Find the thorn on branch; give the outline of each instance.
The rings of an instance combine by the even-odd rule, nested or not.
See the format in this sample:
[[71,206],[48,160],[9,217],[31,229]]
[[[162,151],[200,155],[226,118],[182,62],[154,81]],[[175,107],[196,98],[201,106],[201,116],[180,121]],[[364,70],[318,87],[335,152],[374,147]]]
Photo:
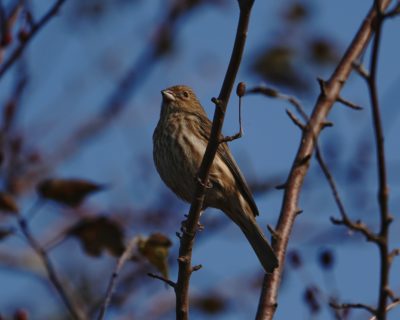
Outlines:
[[157,279],[163,282],[169,286],[175,289],[176,287],[176,283],[162,276],[155,274],[151,273],[147,273],[147,274],[149,277]]
[[177,258],[178,262],[183,263],[187,263],[189,262],[189,258],[186,256],[181,256]]
[[269,224],[267,224],[267,228],[271,235],[273,239],[278,240],[280,239],[280,237],[277,231]]
[[363,78],[366,80],[368,80],[370,76],[368,72],[363,65],[359,62],[353,62],[352,67],[353,65],[354,70]]
[[182,234],[180,232],[176,232],[176,236],[180,239],[182,239]]
[[389,260],[392,261],[396,256],[400,256],[400,248],[395,248],[397,249],[393,249],[390,253],[389,256]]
[[339,96],[337,99],[337,102],[339,102],[345,106],[346,106],[354,110],[363,110],[363,107],[360,106],[351,102],[351,101],[345,99]]
[[326,97],[326,81],[321,78],[318,77],[317,80],[320,87],[321,95],[324,97]]
[[194,272],[199,270],[203,267],[202,266],[201,264],[197,265],[196,265],[192,267],[191,271]]
[[327,121],[326,121],[321,124],[321,125],[323,129],[325,128],[332,127],[334,126],[333,122]]
[[301,209],[297,209],[295,213],[297,214],[295,215],[299,215],[304,212],[303,211],[302,209]]
[[302,131],[305,130],[305,125],[302,123],[301,122],[290,110],[286,109],[286,112],[291,120],[292,120],[295,125],[299,127]]
[[275,189],[279,190],[283,190],[286,189],[287,185],[287,182],[280,184],[276,186],[275,185]]
[[387,287],[384,289],[389,297],[392,301],[393,302],[394,302],[398,299],[393,291],[388,287]]
[[224,113],[225,113],[221,107],[222,103],[222,101],[217,98],[213,97],[211,98],[211,102],[213,102],[216,106],[217,107]]

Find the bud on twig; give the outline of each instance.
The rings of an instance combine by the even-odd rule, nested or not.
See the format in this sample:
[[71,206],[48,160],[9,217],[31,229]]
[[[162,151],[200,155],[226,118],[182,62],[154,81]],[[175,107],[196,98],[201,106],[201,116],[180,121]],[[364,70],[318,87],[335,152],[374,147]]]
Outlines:
[[246,86],[244,82],[240,82],[237,86],[236,93],[238,97],[241,97],[245,95],[246,91]]

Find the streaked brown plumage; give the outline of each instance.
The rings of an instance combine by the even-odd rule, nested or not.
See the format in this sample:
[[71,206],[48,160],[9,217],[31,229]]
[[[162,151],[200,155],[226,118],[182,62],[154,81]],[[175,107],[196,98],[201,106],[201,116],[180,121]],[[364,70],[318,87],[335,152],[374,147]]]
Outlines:
[[[162,91],[163,99],[159,121],[153,135],[153,156],[156,167],[163,181],[174,193],[187,202],[192,202],[196,184],[195,179],[206,148],[212,125],[200,103],[190,87],[179,85],[168,88]],[[258,210],[251,193],[226,143],[221,143],[211,168],[209,177],[212,188],[206,190],[204,208],[211,207],[220,209],[234,222],[238,225],[250,243],[264,268],[266,272],[271,272],[278,265],[278,261],[269,244],[256,222],[255,218],[258,214]]]

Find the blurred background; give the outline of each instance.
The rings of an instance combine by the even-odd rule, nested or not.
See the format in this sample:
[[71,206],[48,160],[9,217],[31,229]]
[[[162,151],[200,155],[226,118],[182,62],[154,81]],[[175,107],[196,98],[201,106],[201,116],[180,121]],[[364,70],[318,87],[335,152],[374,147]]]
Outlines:
[[[134,260],[127,263],[120,275],[106,319],[174,319],[174,292],[159,281],[147,276],[147,272],[169,274],[172,280],[176,280],[178,239],[175,235],[189,207],[174,196],[161,182],[152,161],[152,134],[158,120],[161,102],[160,90],[175,84],[188,84],[194,89],[211,118],[214,106],[210,99],[218,95],[230,56],[238,17],[237,0],[88,0],[84,1],[68,0],[32,40],[18,61],[0,79],[1,134],[2,162],[0,177],[2,191],[11,194],[21,213],[27,219],[32,234],[47,252],[57,271],[74,297],[83,303],[92,318],[96,317],[116,262],[119,242],[139,236],[145,239],[155,233],[162,237],[168,264],[152,259],[146,250],[139,250]],[[328,301],[377,303],[379,264],[377,248],[346,228],[332,225],[330,217],[340,217],[330,189],[314,158],[302,192],[300,204],[303,212],[296,220],[291,240],[275,319],[368,319],[368,313],[352,310],[347,314],[338,314],[329,307]],[[374,1],[260,1],[255,1],[243,61],[237,80],[246,82],[248,88],[264,85],[298,98],[307,113],[311,112],[319,92],[317,77],[328,79]],[[193,260],[202,267],[191,279],[192,319],[250,319],[255,317],[263,274],[258,261],[241,232],[221,212],[209,209],[201,218],[205,228],[197,236]],[[285,182],[300,141],[300,132],[287,116],[285,109],[295,111],[287,101],[250,94],[243,99],[243,138],[230,143],[230,148],[253,190],[260,213],[258,221],[268,235],[267,224],[276,225],[284,192],[274,187]],[[360,112],[336,104],[329,117],[334,126],[323,131],[320,141],[321,149],[335,178],[347,211],[354,220],[361,219],[375,231],[379,226],[375,148],[368,93],[364,80],[354,73],[344,87],[342,96],[363,107]],[[70,319],[69,314],[47,277],[43,264],[24,238],[14,214],[0,212],[0,315],[11,320],[16,312],[32,319]],[[379,64],[378,85],[384,124],[390,192],[390,209],[395,218],[391,228],[391,247],[399,247],[400,164],[399,131],[400,70],[398,66],[400,18],[385,22]],[[3,35],[0,56],[2,62],[23,42],[32,22],[37,22],[55,2],[1,0],[2,15],[13,25]],[[77,206],[47,195],[37,184],[48,178],[77,178],[107,186],[104,191],[93,194]],[[223,131],[228,136],[238,132],[238,98],[232,94]],[[400,266],[398,258],[392,266],[391,288],[400,295]],[[398,308],[389,313],[389,319],[400,319]],[[38,200],[38,193],[51,200]],[[368,49],[363,60],[368,65]]]

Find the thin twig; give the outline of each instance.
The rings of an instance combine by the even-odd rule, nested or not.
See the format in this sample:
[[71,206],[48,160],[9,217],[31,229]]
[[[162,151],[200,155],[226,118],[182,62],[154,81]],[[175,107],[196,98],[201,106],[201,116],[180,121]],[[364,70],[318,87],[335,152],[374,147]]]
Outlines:
[[369,74],[365,67],[360,63],[362,62],[357,61],[352,64],[354,69],[362,78],[367,79],[369,78]]
[[[400,305],[400,300],[393,302],[388,305],[387,304],[386,311],[387,312],[393,309],[399,305]],[[370,320],[376,320],[378,319],[377,316],[374,316],[369,319]]]
[[[358,221],[356,222],[351,221],[348,214],[347,214],[342,200],[341,199],[336,183],[323,157],[318,143],[317,142],[315,147],[316,153],[316,159],[324,174],[328,182],[342,218],[341,220],[333,218],[330,219],[334,224],[346,226],[352,230],[360,232],[370,241],[377,241],[378,237],[364,224]],[[309,123],[309,118],[299,100],[292,96],[281,93],[277,90],[262,86],[249,89],[246,93],[261,93],[269,97],[282,99],[287,101],[292,104],[305,122]],[[288,114],[294,123],[304,131],[305,126],[295,116],[287,111]],[[285,184],[282,189],[286,188],[286,184]]]
[[221,139],[220,138],[220,143],[224,143],[233,141],[242,137],[243,133],[242,124],[242,99],[243,98],[239,97],[239,131],[235,134],[231,136],[226,136]]
[[356,309],[363,309],[368,311],[375,316],[377,311],[372,307],[368,305],[359,303],[350,303],[338,304],[331,302],[330,301],[330,306],[335,309],[347,309],[351,308]]
[[[270,275],[266,275],[264,278],[260,300],[256,319],[261,320],[271,320],[275,313],[277,306],[277,296],[283,271],[285,256],[288,243],[295,220],[299,197],[305,177],[308,171],[309,166],[309,162],[298,165],[306,156],[312,154],[316,146],[316,140],[319,134],[322,129],[322,125],[331,109],[333,104],[337,99],[344,84],[353,69],[353,64],[364,50],[369,42],[374,31],[374,21],[377,15],[373,7],[367,15],[354,38],[330,79],[324,85],[324,91],[319,95],[306,130],[303,131],[301,142],[290,172],[285,190],[281,211],[276,230],[281,237],[273,240],[273,248],[279,259],[279,267]],[[382,0],[382,11],[390,4],[391,0]]]
[[106,312],[111,300],[115,287],[117,279],[123,267],[128,260],[132,257],[132,253],[137,245],[139,238],[135,235],[129,242],[124,251],[118,260],[111,276],[106,292],[105,297],[101,306],[97,319],[100,320],[104,319]]
[[23,40],[19,44],[10,55],[6,61],[0,66],[0,80],[5,73],[18,59],[31,40],[35,37],[38,33],[58,12],[61,7],[67,0],[57,0],[50,8],[47,12],[39,21],[39,22],[33,25],[29,33],[27,33]]
[[176,284],[171,280],[159,275],[151,273],[147,273],[148,276],[159,280],[163,282],[167,285],[173,288],[175,288]]
[[47,271],[50,280],[56,289],[68,310],[73,318],[73,319],[82,320],[88,319],[87,318],[82,308],[78,306],[78,305],[67,292],[67,291],[59,277],[51,261],[46,252],[32,234],[26,220],[22,215],[18,215],[18,224],[21,230],[31,247],[35,251],[42,261]]
[[377,86],[377,76],[378,58],[380,45],[382,25],[384,21],[383,12],[381,5],[381,1],[375,0],[374,5],[376,14],[375,25],[375,34],[372,49],[372,53],[370,65],[370,75],[367,80],[370,96],[375,140],[376,142],[376,148],[378,179],[378,199],[380,210],[380,225],[379,240],[380,263],[381,267],[380,274],[379,299],[377,310],[377,318],[380,320],[386,320],[386,309],[388,294],[390,265],[389,258],[389,226],[391,222],[388,205],[389,191],[387,178],[383,128],[380,111]]
[[356,110],[361,110],[364,109],[360,106],[355,104],[350,101],[343,98],[339,96],[337,99],[337,101],[350,108]]
[[178,257],[179,265],[178,277],[175,288],[176,298],[176,318],[183,320],[188,319],[189,307],[189,282],[193,269],[191,265],[193,245],[196,231],[200,216],[200,212],[203,207],[204,198],[210,169],[219,145],[219,140],[229,99],[240,64],[247,36],[247,32],[251,10],[254,0],[239,0],[240,13],[235,42],[228,68],[218,98],[218,106],[215,110],[211,132],[209,140],[198,174],[201,183],[196,183],[196,189],[185,226],[187,232],[183,233],[180,241],[179,258]]

